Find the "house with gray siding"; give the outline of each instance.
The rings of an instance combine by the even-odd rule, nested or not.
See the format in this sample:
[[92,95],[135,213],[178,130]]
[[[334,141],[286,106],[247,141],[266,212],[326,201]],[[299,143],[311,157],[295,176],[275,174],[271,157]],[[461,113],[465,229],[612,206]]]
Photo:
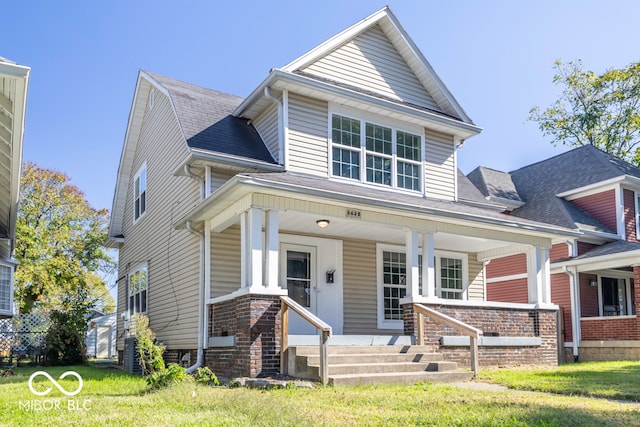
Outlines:
[[[111,243],[119,249],[118,352],[124,359],[133,313],[146,313],[158,339],[167,346],[166,360],[183,362],[193,368],[206,365],[221,375],[261,376],[280,372],[313,377],[313,356],[303,357],[305,346],[330,333],[328,373],[336,385],[342,375],[331,355],[341,349],[362,358],[385,347],[434,354],[446,361],[473,368],[475,342],[479,343],[477,363],[486,365],[558,363],[558,307],[551,300],[549,249],[580,234],[572,228],[503,214],[506,207],[502,201],[489,200],[456,168],[462,145],[480,132],[389,9],[385,7],[282,67],[273,69],[245,99],[145,71],[139,72],[119,167],[110,226]],[[487,295],[486,269],[493,259],[518,254],[525,259],[526,302],[492,301]],[[460,335],[459,329],[475,332],[477,341]],[[423,374],[434,366],[420,365]],[[424,317],[427,308],[436,314]]]
[[13,258],[15,245],[16,221],[18,204],[26,105],[30,69],[0,56],[0,319],[15,315],[14,302],[13,276],[16,264]]

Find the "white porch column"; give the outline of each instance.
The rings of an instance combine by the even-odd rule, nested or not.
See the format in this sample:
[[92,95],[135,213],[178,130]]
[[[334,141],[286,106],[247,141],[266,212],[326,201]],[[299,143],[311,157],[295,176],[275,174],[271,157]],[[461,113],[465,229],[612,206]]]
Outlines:
[[550,270],[549,249],[542,247],[532,247],[527,252],[528,295],[530,304],[551,304]]
[[203,308],[202,306],[203,313],[202,334],[203,344],[203,348],[208,349],[209,323],[209,307],[208,302],[211,298],[211,220],[206,220],[204,224],[204,285]]
[[265,227],[265,286],[272,289],[278,288],[278,275],[279,253],[279,215],[278,211],[270,210],[266,212]]
[[258,288],[263,287],[263,258],[262,235],[262,212],[260,209],[252,208],[242,213],[241,232],[241,248],[242,256],[241,260],[242,272],[243,277],[241,277],[242,287],[251,288]]
[[406,253],[406,285],[407,289],[406,293],[406,297],[415,297],[419,296],[419,264],[418,262],[419,258],[418,233],[413,230],[407,230],[405,235]]
[[435,292],[435,266],[434,233],[429,232],[422,235],[423,243],[422,270],[422,282],[423,286],[422,290],[422,294],[425,298],[432,299],[436,297]]

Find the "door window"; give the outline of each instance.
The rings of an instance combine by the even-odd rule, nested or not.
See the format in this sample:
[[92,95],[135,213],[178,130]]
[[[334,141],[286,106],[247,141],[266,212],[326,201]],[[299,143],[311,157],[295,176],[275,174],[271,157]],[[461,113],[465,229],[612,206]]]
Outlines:
[[304,307],[310,307],[311,277],[311,253],[301,251],[287,250],[286,280],[288,293],[288,296]]

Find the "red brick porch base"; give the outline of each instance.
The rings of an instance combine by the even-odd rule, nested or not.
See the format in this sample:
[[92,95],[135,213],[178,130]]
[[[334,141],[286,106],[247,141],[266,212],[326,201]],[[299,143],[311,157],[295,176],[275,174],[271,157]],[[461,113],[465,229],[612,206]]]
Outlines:
[[278,296],[249,294],[212,305],[209,310],[209,336],[218,337],[235,337],[235,345],[224,347],[211,347],[205,350],[205,364],[219,376],[228,377],[245,376],[253,378],[260,376],[273,374],[278,372],[280,368],[280,332],[281,328],[280,301]]
[[[479,346],[479,364],[483,366],[558,365],[557,310],[541,309],[528,309],[470,306],[459,306],[432,304],[423,304],[433,309],[482,330],[486,336],[516,337],[539,337],[542,345],[513,347],[509,346]],[[425,345],[432,346],[435,351],[444,355],[446,359],[457,362],[462,366],[470,367],[470,354],[469,347],[440,346],[441,336],[453,336],[460,335],[456,330],[437,323],[425,317]],[[404,331],[406,335],[415,335],[417,316],[411,304],[404,304],[403,309]]]

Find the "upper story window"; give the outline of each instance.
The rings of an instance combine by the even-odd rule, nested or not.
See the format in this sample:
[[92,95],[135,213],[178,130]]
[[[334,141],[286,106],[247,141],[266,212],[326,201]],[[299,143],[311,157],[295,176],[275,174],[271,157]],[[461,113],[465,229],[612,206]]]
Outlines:
[[147,267],[146,263],[135,268],[132,273],[129,274],[128,279],[128,309],[130,314],[139,313],[147,313],[147,298],[148,282]]
[[136,174],[134,178],[134,192],[133,196],[134,204],[134,222],[135,222],[146,213],[146,207],[147,173],[146,162]]
[[423,160],[423,149],[422,139],[420,135],[367,121],[341,115],[333,114],[331,118],[332,156],[332,175],[359,181],[415,191],[422,192]]

